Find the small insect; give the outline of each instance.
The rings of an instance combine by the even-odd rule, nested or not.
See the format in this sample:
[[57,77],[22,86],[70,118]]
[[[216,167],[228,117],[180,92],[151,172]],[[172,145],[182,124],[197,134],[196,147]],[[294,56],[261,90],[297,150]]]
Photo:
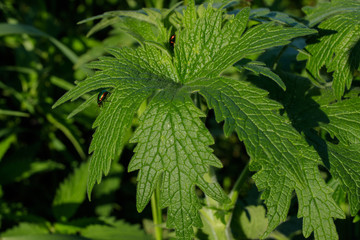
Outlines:
[[110,92],[106,90],[103,90],[98,94],[97,101],[99,107],[103,106],[104,102],[109,94],[110,94]]
[[169,43],[172,48],[174,47],[175,43],[176,36],[174,35],[172,35],[169,40]]

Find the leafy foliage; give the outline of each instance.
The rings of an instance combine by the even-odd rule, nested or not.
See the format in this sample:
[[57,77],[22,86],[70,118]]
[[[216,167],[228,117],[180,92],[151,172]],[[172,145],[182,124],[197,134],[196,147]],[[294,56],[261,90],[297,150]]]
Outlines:
[[[315,239],[338,239],[336,231],[348,240],[357,235],[347,229],[351,221],[359,219],[360,200],[359,77],[359,1],[332,1],[305,8],[306,18],[300,19],[299,9],[289,9],[290,1],[243,1],[195,6],[192,0],[187,6],[159,1],[122,1],[117,3],[107,0],[104,10],[125,9],[120,11],[110,11],[84,20],[78,29],[83,32],[92,20],[100,20],[88,33],[89,39],[74,31],[72,14],[79,20],[99,13],[98,2],[90,0],[80,4],[74,2],[30,5],[22,0],[6,0],[0,4],[1,36],[1,71],[4,81],[0,81],[0,121],[6,120],[0,127],[0,204],[1,238],[8,239],[148,239],[147,233],[163,240],[176,236],[180,239],[286,238],[295,240],[301,232],[306,238],[313,233]],[[98,108],[96,102],[98,93],[105,90],[110,92]],[[131,158],[128,171],[138,171],[137,182],[132,174],[122,174],[124,167]],[[167,208],[167,228],[159,222],[164,216],[160,208]],[[151,197],[154,222],[149,221],[150,213],[146,207]],[[91,155],[88,164],[83,147],[89,145]],[[53,98],[65,90],[69,91],[53,105]],[[113,27],[108,37],[104,38],[104,27]],[[142,223],[146,234],[137,226],[125,222]],[[170,36],[176,34],[176,44],[169,44]],[[60,9],[66,9],[66,19],[56,18],[63,13]],[[336,221],[336,230],[333,219],[347,216],[346,220]],[[86,187],[89,199],[93,191],[91,204],[86,202]],[[271,2],[272,11],[261,7]],[[300,52],[297,58],[308,62],[296,62],[295,57]],[[96,128],[91,144],[92,128]],[[133,194],[137,185],[136,203]],[[301,1],[291,1],[294,7]],[[134,11],[144,4],[148,7]],[[135,208],[143,213],[133,214]],[[169,3],[170,10],[162,8]],[[255,172],[251,179],[249,169]],[[83,64],[98,58],[88,65]]]
[[325,185],[317,169],[318,159],[316,152],[308,146],[304,139],[281,117],[274,114],[274,110],[279,108],[279,104],[265,99],[266,93],[245,83],[225,78],[213,79],[210,84],[208,80],[194,82],[193,88],[198,90],[206,99],[210,107],[214,108],[217,121],[225,121],[224,130],[227,135],[235,129],[239,137],[243,141],[252,160],[250,169],[259,172],[253,176],[259,189],[264,190],[263,197],[268,208],[269,224],[264,236],[270,233],[280,222],[285,220],[289,207],[292,192],[295,188],[299,202],[299,216],[304,217],[303,231],[307,238],[314,230],[316,239],[334,239],[336,235],[336,229],[331,217],[344,218],[343,212],[330,197],[331,189]]
[[326,19],[318,25],[320,35],[313,44],[309,44],[306,49],[311,55],[299,56],[299,59],[308,59],[307,64],[307,68],[310,74],[310,77],[322,84],[327,83],[320,74],[321,67],[325,66],[327,72],[332,73],[331,81],[336,96],[339,100],[346,89],[349,89],[351,85],[354,71],[360,67],[360,30],[360,3],[357,1],[334,1],[321,6],[317,9],[309,11],[308,18],[311,24],[317,23],[318,19]]
[[[141,118],[140,125],[132,141],[138,142],[129,170],[140,170],[138,178],[137,207],[140,212],[145,207],[158,183],[162,192],[161,197],[162,207],[168,207],[168,226],[176,228],[178,238],[187,239],[192,236],[192,226],[202,226],[196,212],[200,206],[191,192],[194,185],[198,185],[205,193],[221,202],[227,200],[219,188],[215,188],[201,180],[207,165],[220,166],[200,145],[193,145],[193,141],[203,139],[204,147],[212,142],[199,127],[199,123],[192,122],[200,116],[189,101],[189,93],[197,91],[205,97],[210,108],[214,108],[217,121],[225,120],[224,131],[228,136],[234,129],[245,145],[252,160],[251,169],[258,172],[254,177],[259,188],[265,191],[263,197],[268,207],[269,225],[264,235],[268,235],[280,222],[285,220],[289,208],[291,193],[295,189],[300,203],[299,216],[304,217],[304,235],[309,236],[313,230],[317,239],[325,238],[332,239],[336,238],[336,231],[332,218],[343,218],[344,214],[331,198],[331,190],[322,179],[318,171],[319,156],[291,126],[287,120],[275,113],[281,106],[266,99],[266,93],[245,83],[226,78],[217,78],[220,73],[246,55],[258,54],[270,47],[288,44],[290,38],[315,33],[306,27],[288,28],[272,23],[263,23],[249,29],[244,33],[249,15],[249,10],[245,8],[223,24],[224,10],[201,6],[197,9],[192,4],[183,12],[182,29],[178,29],[177,40],[174,50],[174,66],[167,52],[146,45],[135,50],[112,50],[111,53],[117,58],[103,58],[92,66],[102,71],[82,82],[58,101],[57,105],[96,89],[112,87],[111,101],[98,118],[94,125],[97,129],[89,152],[94,151],[90,165],[89,191],[96,180],[100,182],[102,170],[105,174],[109,171],[110,161],[118,154],[124,143],[124,133],[141,102],[151,94],[151,90],[163,89],[153,97],[147,109]],[[118,126],[116,132],[109,126]],[[194,131],[203,133],[194,135]],[[151,59],[147,52],[152,52]]]
[[228,199],[218,184],[210,184],[202,177],[208,170],[208,166],[221,167],[221,163],[207,146],[213,143],[212,137],[198,118],[204,116],[192,103],[189,95],[176,89],[166,89],[155,96],[140,119],[142,123],[135,133],[131,141],[138,142],[134,155],[129,166],[129,171],[139,170],[137,193],[137,211],[142,211],[147,204],[155,187],[160,183],[162,208],[168,207],[168,214],[167,227],[176,228],[176,233],[179,239],[189,239],[193,232],[192,226],[198,227],[202,226],[198,211],[201,205],[194,191],[194,185],[199,186],[207,195],[220,202],[226,203]]

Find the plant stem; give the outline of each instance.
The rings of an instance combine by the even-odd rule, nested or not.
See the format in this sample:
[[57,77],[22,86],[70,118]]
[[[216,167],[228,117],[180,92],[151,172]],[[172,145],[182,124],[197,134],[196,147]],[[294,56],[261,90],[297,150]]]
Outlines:
[[162,230],[161,226],[162,222],[162,214],[161,209],[159,205],[159,198],[160,194],[159,189],[160,188],[156,187],[153,194],[152,195],[151,200],[151,204],[153,219],[155,231],[155,239],[158,240],[162,240]]
[[277,66],[278,68],[278,63],[282,55],[288,47],[288,45],[287,45],[283,47],[282,48],[279,53],[276,57],[274,61],[272,69],[275,70],[276,70]]
[[236,181],[232,190],[229,196],[231,200],[231,206],[234,206],[238,197],[239,193],[240,190],[242,186],[246,181],[250,173],[249,168],[249,163],[247,163],[247,164]]

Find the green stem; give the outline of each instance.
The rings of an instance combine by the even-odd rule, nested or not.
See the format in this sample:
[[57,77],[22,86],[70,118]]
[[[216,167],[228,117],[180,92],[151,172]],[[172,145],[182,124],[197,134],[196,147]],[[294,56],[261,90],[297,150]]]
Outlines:
[[163,7],[163,0],[154,0],[153,3],[154,7],[158,9],[162,9]]
[[162,222],[162,214],[161,209],[159,205],[159,199],[160,195],[159,188],[157,187],[152,195],[151,200],[151,205],[153,217],[153,219],[155,230],[155,239],[158,240],[162,240],[162,230],[161,226]]
[[246,181],[249,176],[250,173],[249,168],[249,163],[247,163],[247,164],[236,181],[232,190],[229,196],[231,200],[231,206],[234,206],[238,197],[239,193],[240,190],[242,186]]
[[283,47],[282,48],[279,53],[276,57],[274,61],[272,69],[275,70],[277,69],[278,65],[278,63],[282,55],[285,51],[287,49],[288,45],[286,45]]

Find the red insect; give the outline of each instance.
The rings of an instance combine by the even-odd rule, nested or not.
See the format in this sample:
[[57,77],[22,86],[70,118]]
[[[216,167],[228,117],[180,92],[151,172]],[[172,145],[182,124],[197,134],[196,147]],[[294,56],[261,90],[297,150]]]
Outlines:
[[171,47],[174,47],[175,43],[176,36],[174,35],[172,35],[169,40],[169,43]]

